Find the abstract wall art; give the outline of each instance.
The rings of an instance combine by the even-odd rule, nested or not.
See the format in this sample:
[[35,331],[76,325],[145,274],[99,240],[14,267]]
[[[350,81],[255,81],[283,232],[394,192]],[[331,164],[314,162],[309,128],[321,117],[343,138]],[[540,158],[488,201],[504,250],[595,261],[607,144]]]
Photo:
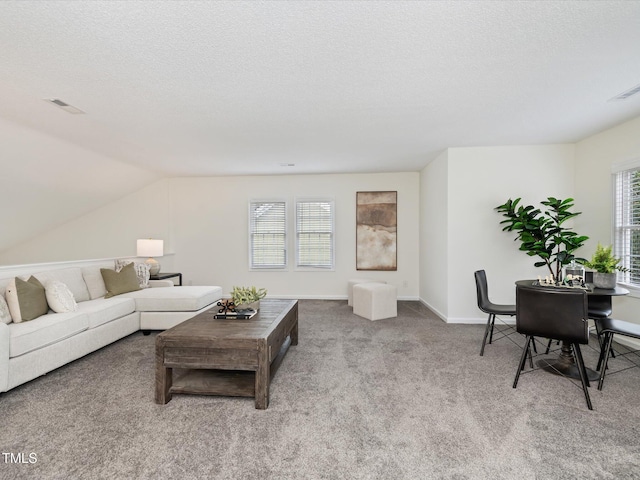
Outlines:
[[356,270],[374,270],[397,271],[397,191],[381,191],[379,192],[357,192],[356,197]]

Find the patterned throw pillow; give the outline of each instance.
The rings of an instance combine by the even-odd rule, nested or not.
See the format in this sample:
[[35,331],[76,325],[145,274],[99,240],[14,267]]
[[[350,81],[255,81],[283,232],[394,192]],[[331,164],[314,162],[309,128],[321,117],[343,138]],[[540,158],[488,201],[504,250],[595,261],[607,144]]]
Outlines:
[[115,259],[115,271],[120,272],[124,266],[133,263],[136,274],[140,288],[149,288],[150,270],[150,266],[145,263],[135,262],[131,260],[127,260]]
[[69,287],[62,282],[57,280],[51,280],[45,284],[45,292],[48,305],[55,313],[63,313],[72,312],[77,310],[77,305],[73,293],[70,291]]
[[3,295],[0,292],[0,322],[2,322],[6,324],[8,324],[12,322],[12,318],[6,301]]

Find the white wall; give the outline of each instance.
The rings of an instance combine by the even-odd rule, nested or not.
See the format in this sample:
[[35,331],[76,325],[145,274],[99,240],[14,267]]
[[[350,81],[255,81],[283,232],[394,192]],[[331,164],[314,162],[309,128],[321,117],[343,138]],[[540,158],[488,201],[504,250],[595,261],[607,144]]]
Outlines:
[[[431,303],[429,285],[446,281],[446,308],[438,307],[446,312],[446,321],[454,323],[486,322],[486,318],[477,307],[473,272],[481,268],[487,271],[491,299],[498,303],[515,303],[515,280],[534,277],[545,272],[541,269],[533,267],[534,259],[519,251],[513,234],[503,231],[499,223],[502,219],[494,208],[510,198],[522,197],[523,204],[536,204],[550,196],[565,198],[574,195],[574,145],[548,145],[535,146],[449,148],[446,159],[447,168],[438,167],[431,171],[428,166],[422,176],[422,189],[447,183],[446,201],[439,201],[437,206],[422,205],[424,209],[442,208],[446,210],[446,277],[441,273],[442,261],[435,258],[423,265],[425,286],[422,290],[425,303]],[[440,290],[435,298],[440,303],[443,295]]]
[[447,223],[448,203],[448,151],[445,151],[422,170],[420,180],[421,184],[420,193],[420,300],[443,319],[448,317],[448,280],[449,276],[448,255],[448,227]]
[[[576,143],[576,199],[583,208],[583,215],[577,218],[575,226],[591,238],[586,246],[585,257],[590,258],[598,241],[604,244],[612,244],[612,213],[611,164],[640,156],[640,117],[639,117]],[[614,298],[614,316],[620,319],[640,323],[640,292],[633,291],[631,296]]]
[[[3,200],[0,234],[0,253],[5,251],[104,205],[108,204],[159,179],[161,175],[122,162],[60,139],[8,121],[0,118],[0,143],[3,152],[0,161],[0,190]],[[69,117],[74,117],[73,121],[82,121],[83,116],[70,116],[61,112]]]
[[[136,256],[136,238],[163,238],[165,242],[165,252],[172,252],[169,212],[169,187],[168,180],[160,180],[153,184],[51,230],[0,254],[0,265],[14,265],[35,263]],[[171,257],[160,259],[162,264],[169,264]]]
[[[165,250],[174,255],[160,259],[163,271],[182,271],[184,284],[219,284],[226,293],[235,285],[254,285],[268,288],[270,295],[311,298],[346,298],[346,285],[349,278],[366,276],[397,285],[399,298],[418,299],[419,284],[419,172],[405,173],[284,176],[177,178],[161,181],[68,223],[0,255],[0,263],[13,264],[134,256],[136,238],[152,237],[165,239]],[[289,238],[290,266],[287,272],[251,272],[248,268],[248,204],[250,199],[279,198],[287,200],[292,215],[295,197],[334,197],[336,210],[336,271],[305,272],[294,270],[293,217],[290,218]],[[355,203],[357,191],[386,191],[398,191],[398,270],[394,272],[357,272],[355,268]]]
[[[221,285],[226,293],[235,285],[254,285],[267,288],[270,295],[311,298],[346,298],[346,286],[349,278],[365,276],[397,285],[399,298],[417,299],[419,284],[419,173],[405,173],[322,175],[203,178],[177,178],[171,180],[171,215],[173,227],[176,266],[186,275],[187,283]],[[398,270],[394,272],[358,272],[355,268],[355,203],[357,191],[388,191],[398,191]],[[335,199],[336,217],[336,271],[297,271],[294,265],[293,210],[295,197],[331,197]],[[289,269],[285,272],[248,271],[248,204],[251,199],[285,199],[289,204]]]
[[[610,243],[611,219],[610,163],[640,156],[640,117],[572,145],[520,146],[451,148],[418,173],[406,173],[165,179],[0,254],[0,265],[128,256],[135,255],[135,239],[147,237],[164,238],[169,256],[162,260],[164,270],[182,270],[186,284],[220,284],[227,293],[234,284],[253,284],[267,287],[272,295],[329,298],[344,298],[346,281],[352,277],[368,276],[395,284],[400,298],[421,299],[449,322],[485,322],[485,316],[477,309],[472,271],[486,269],[493,301],[512,304],[516,279],[534,278],[545,271],[533,267],[534,259],[520,252],[512,234],[501,231],[499,214],[493,209],[509,198],[523,197],[523,203],[537,204],[548,196],[576,198],[576,210],[584,212],[575,221],[575,230],[592,238],[579,253],[589,257],[596,242]],[[247,232],[248,201],[253,198],[284,198],[292,204],[296,196],[330,196],[336,199],[336,270],[332,272],[301,272],[292,267],[286,272],[252,272],[248,271]],[[355,267],[355,193],[370,190],[398,190],[398,272],[356,272]],[[615,298],[615,316],[638,322],[638,297]],[[289,248],[293,256],[292,237]]]

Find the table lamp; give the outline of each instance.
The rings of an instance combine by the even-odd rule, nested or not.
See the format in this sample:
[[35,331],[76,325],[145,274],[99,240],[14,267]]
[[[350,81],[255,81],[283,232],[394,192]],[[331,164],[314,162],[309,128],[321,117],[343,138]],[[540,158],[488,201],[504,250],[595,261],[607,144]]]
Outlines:
[[148,259],[144,262],[150,266],[150,275],[157,275],[160,271],[160,263],[152,257],[163,257],[163,240],[155,239],[137,239],[137,256],[142,257],[148,257]]

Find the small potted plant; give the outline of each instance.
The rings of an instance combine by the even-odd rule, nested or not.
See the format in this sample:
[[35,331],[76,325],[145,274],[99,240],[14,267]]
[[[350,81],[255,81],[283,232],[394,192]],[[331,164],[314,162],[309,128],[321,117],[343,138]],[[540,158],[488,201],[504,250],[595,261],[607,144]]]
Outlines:
[[623,272],[630,271],[624,267],[619,265],[621,259],[614,256],[612,252],[612,246],[603,247],[599,242],[591,260],[583,263],[588,268],[594,270],[593,279],[594,286],[598,288],[611,289],[615,288],[617,280],[617,271]]
[[231,298],[237,310],[251,309],[259,310],[259,305],[260,299],[264,298],[267,294],[267,290],[263,288],[258,289],[254,286],[250,287],[242,287],[232,286]]

